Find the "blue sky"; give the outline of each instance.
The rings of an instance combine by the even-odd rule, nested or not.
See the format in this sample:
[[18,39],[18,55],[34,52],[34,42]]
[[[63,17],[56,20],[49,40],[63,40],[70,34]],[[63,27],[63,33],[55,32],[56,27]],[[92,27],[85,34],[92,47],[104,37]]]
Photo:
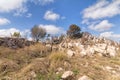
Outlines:
[[41,27],[42,27],[46,28],[47,32],[53,35],[64,33],[68,29],[69,25],[73,24],[77,24],[82,30],[83,31],[87,31],[93,34],[94,35],[105,37],[115,40],[119,40],[120,38],[120,26],[119,28],[120,22],[120,0],[0,0],[0,36],[9,36],[15,32],[21,32],[22,36],[26,36],[30,35],[30,30],[34,25],[38,25]]

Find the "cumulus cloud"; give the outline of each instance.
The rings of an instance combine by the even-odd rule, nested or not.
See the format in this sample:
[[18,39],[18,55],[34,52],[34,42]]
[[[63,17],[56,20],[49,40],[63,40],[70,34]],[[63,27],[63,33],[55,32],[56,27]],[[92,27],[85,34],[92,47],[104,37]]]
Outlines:
[[15,32],[20,32],[20,33],[22,37],[26,37],[30,34],[30,30],[27,29],[23,31],[20,30],[15,28],[11,28],[7,29],[0,29],[0,37],[11,37],[11,35]]
[[29,29],[24,29],[26,30],[20,31],[22,37],[27,38],[29,38],[31,33]]
[[27,1],[28,0],[0,0],[0,12],[10,12],[16,10],[20,10],[23,11],[20,9],[23,9],[24,5]]
[[89,26],[89,27],[91,30],[100,31],[104,31],[109,30],[112,26],[113,28],[113,24],[111,23],[107,20],[102,20],[104,21],[99,22],[101,23],[95,24],[94,23]]
[[4,25],[12,23],[9,21],[11,20],[9,20],[5,18],[0,18],[0,25]]
[[[120,15],[120,9],[119,11],[120,7],[120,0],[110,0],[112,1],[106,0],[98,0],[96,3],[90,6],[82,11],[83,17],[82,25],[83,24],[85,24],[90,27],[88,28],[95,31],[103,31],[110,30],[114,25],[107,20],[103,20],[106,18],[111,18],[117,15]],[[95,23],[96,22],[98,23]]]
[[99,0],[97,3],[87,8],[83,11],[83,18],[94,19],[99,19],[107,17],[112,17],[120,14],[120,0],[113,0],[110,2],[106,0]]
[[39,27],[41,27],[45,28],[48,34],[52,34],[53,35],[57,34],[64,33],[64,29],[63,31],[62,27],[60,27],[53,25],[46,25],[40,24]]
[[44,19],[49,20],[55,21],[60,18],[60,15],[59,14],[52,12],[54,11],[49,10],[47,11],[46,12],[44,16]]
[[116,40],[120,40],[120,34],[115,34],[115,33],[111,31],[109,32],[104,32],[99,35],[102,37],[103,37]]
[[32,2],[36,3],[34,4],[46,5],[54,2],[54,0],[32,0]]
[[9,28],[11,29],[0,29],[0,37],[10,37],[12,33],[13,34],[15,32],[21,32],[19,30],[14,28]]
[[[14,16],[23,16],[25,14],[25,15],[27,14],[28,17],[32,15],[26,12],[28,12],[28,7],[27,4],[28,2],[31,2],[36,4],[40,4],[40,5],[46,5],[46,4],[53,3],[54,2],[54,0],[0,0],[0,13],[10,13],[10,12],[14,12],[14,14],[13,14]],[[26,13],[26,14],[25,13]]]
[[85,19],[80,23],[89,25],[90,23],[88,19]]

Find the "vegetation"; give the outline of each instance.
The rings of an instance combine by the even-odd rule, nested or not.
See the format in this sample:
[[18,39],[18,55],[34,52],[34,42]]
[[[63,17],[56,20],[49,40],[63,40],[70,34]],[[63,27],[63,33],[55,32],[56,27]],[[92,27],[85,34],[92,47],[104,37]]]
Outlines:
[[37,42],[41,39],[45,37],[46,33],[46,30],[44,28],[40,27],[37,25],[35,25],[31,30],[31,34],[34,40]]
[[17,38],[21,37],[21,36],[20,32],[14,32],[12,36]]
[[80,32],[81,30],[81,28],[75,24],[71,24],[73,25],[70,25],[68,30],[67,33],[68,37],[73,38],[78,38],[82,37],[82,33]]
[[61,79],[61,75],[65,72],[64,71],[70,70],[73,71],[74,75],[74,79],[71,80],[76,80],[81,76],[86,75],[93,79],[94,80],[118,80],[120,79],[119,76],[113,74],[112,71],[110,72],[106,70],[105,71],[105,67],[109,66],[113,68],[112,70],[116,72],[119,72],[119,70],[117,66],[120,66],[120,58],[119,54],[118,56],[114,58],[100,57],[96,55],[91,58],[92,57],[88,57],[80,58],[79,56],[75,56],[71,58],[68,58],[65,52],[60,51],[48,52],[46,47],[43,45],[39,43],[36,44],[31,46],[16,50],[11,49],[3,47],[0,47],[0,78],[1,80],[5,80],[8,77],[15,80],[30,80],[28,79],[37,80],[59,80]]
[[[45,46],[42,45],[37,43],[38,44],[22,49],[14,50],[2,47],[0,47],[0,61],[1,59],[0,68],[0,79],[3,80],[4,80],[6,76],[8,76],[13,79],[16,80],[25,80],[29,79],[36,80],[60,80],[61,76],[64,72],[65,71],[69,70],[73,71],[74,75],[74,79],[71,80],[76,80],[81,76],[86,75],[93,79],[94,80],[118,80],[120,79],[119,76],[113,76],[113,74],[108,71],[104,70],[103,67],[108,66],[109,66],[113,67],[114,71],[118,71],[116,66],[119,65],[120,65],[120,61],[119,56],[115,58],[107,58],[103,57],[95,56],[91,58],[91,57],[80,58],[79,56],[75,56],[69,59],[65,53],[60,51],[50,52],[48,53]],[[39,53],[43,50],[44,54]],[[60,70],[59,72],[59,68],[61,68]]]
[[[89,77],[93,80],[120,80],[120,76],[119,78],[120,72],[120,55],[117,56],[113,58],[103,57],[101,57],[96,54],[90,57],[86,56],[84,57],[80,57],[79,54],[76,55],[70,58],[66,53],[67,53],[66,50],[60,51],[56,49],[57,50],[50,51],[49,45],[47,45],[47,46],[39,42],[29,46],[23,48],[15,49],[11,49],[6,47],[0,46],[0,80],[61,80],[61,78],[62,74],[66,71],[72,71],[74,75],[73,75],[71,80],[78,80],[78,78],[84,75],[90,76]],[[31,30],[32,36],[37,42],[41,39],[44,38],[46,34],[46,30],[45,29],[38,26],[34,26]],[[80,27],[76,25],[71,25],[68,30],[67,33],[68,36],[73,39],[74,38],[80,38],[82,35]],[[59,41],[62,42],[65,36],[66,35],[62,35],[59,37]],[[57,47],[58,49],[58,44],[53,44],[54,48]],[[90,33],[86,32],[85,31],[84,35],[88,35]],[[50,35],[49,33],[47,37],[51,36]],[[108,70],[109,68],[113,68],[109,70]],[[17,33],[17,35],[15,34],[17,37],[18,35]]]

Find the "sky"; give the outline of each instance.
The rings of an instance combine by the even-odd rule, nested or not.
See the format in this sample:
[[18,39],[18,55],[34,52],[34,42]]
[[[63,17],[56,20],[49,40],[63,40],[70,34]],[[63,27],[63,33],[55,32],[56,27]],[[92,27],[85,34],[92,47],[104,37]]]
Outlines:
[[55,35],[66,33],[66,32],[71,24],[75,24],[79,26],[83,32],[86,31],[94,35],[99,36],[105,37],[114,40],[119,41],[120,39],[120,26],[119,28],[120,22],[120,0],[0,0],[0,37],[8,37],[15,32],[20,32],[23,37],[27,36],[30,40],[30,32],[31,28],[35,25],[38,25],[46,29],[48,34]]

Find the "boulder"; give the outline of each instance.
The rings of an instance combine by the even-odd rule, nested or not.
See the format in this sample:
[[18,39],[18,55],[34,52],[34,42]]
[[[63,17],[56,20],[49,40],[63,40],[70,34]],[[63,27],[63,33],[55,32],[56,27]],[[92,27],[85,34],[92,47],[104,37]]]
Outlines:
[[82,49],[80,53],[81,57],[87,56],[87,51],[84,49]]
[[107,53],[108,53],[110,57],[115,57],[116,53],[116,50],[114,46],[108,46],[107,49]]
[[52,50],[52,45],[50,44],[46,44],[46,48],[48,52],[51,52]]
[[66,71],[62,74],[61,78],[64,80],[69,79],[67,80],[71,80],[71,79],[73,76],[73,72],[71,71]]
[[67,53],[68,57],[70,57],[74,56],[75,52],[69,49],[68,51],[67,49]]
[[93,80],[91,78],[85,75],[79,78],[77,79],[80,80]]

